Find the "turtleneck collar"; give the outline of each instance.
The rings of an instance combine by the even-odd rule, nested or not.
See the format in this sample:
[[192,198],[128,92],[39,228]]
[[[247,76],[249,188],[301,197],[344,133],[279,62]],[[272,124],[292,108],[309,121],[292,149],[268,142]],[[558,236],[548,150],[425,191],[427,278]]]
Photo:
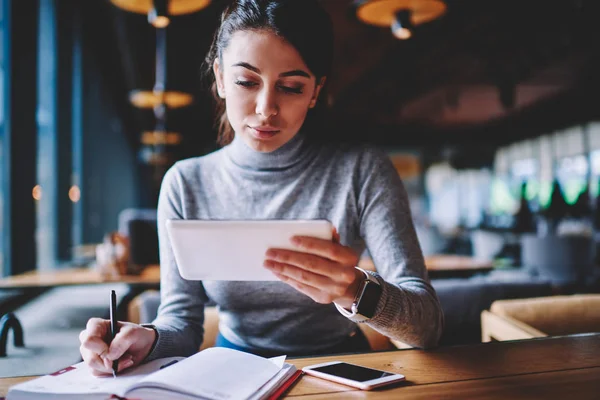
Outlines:
[[279,171],[288,169],[292,167],[302,160],[307,153],[308,147],[308,141],[301,130],[292,139],[276,150],[271,152],[260,152],[249,147],[239,135],[235,135],[233,140],[225,149],[228,156],[233,162],[241,168],[258,171]]

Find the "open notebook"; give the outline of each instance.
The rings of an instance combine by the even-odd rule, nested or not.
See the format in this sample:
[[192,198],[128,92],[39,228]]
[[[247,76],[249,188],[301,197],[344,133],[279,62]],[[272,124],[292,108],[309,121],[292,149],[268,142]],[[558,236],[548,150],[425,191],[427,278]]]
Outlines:
[[8,391],[7,400],[30,399],[117,399],[121,398],[134,399],[209,399],[213,400],[232,399],[247,399],[251,400],[268,399],[279,389],[299,373],[294,366],[285,362],[285,356],[268,359],[228,348],[212,347],[187,358],[177,357],[158,359],[125,371],[116,377],[95,377],[84,363],[73,365],[55,373],[13,386]]

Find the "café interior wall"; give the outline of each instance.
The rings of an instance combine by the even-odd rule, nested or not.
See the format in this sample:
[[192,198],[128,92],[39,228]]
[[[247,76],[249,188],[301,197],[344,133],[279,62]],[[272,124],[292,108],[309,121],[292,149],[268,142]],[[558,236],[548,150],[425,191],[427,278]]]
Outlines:
[[111,78],[103,75],[91,55],[86,52],[84,46],[83,59],[82,128],[81,215],[81,244],[100,242],[105,234],[117,229],[118,213],[125,208],[135,206],[139,201],[139,176],[135,150],[129,141],[120,115],[104,80]]

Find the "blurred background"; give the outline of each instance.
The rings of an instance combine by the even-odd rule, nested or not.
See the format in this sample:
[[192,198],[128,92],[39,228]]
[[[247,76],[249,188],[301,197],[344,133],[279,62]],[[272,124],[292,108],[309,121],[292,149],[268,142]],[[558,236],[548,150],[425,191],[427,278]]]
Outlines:
[[[497,245],[516,241],[510,234],[561,229],[595,232],[600,169],[599,80],[600,3],[594,0],[518,1],[434,0],[411,1],[395,0],[358,1],[322,0],[332,17],[336,33],[335,73],[331,78],[329,99],[340,134],[383,147],[391,156],[409,191],[414,216],[425,253],[477,254],[518,263],[518,249]],[[107,233],[117,230],[118,214],[127,208],[154,209],[163,173],[177,160],[201,155],[216,149],[213,108],[203,75],[203,62],[225,0],[156,1],[153,16],[151,0],[35,0],[1,1],[0,19],[0,270],[4,276],[35,269],[51,269],[77,260],[89,244],[99,243]],[[476,234],[481,231],[497,233],[494,237]]]
[[[480,314],[496,300],[567,294],[600,292],[597,243],[600,217],[600,0],[321,0],[333,20],[336,38],[333,76],[329,77],[329,98],[338,138],[351,137],[386,150],[408,190],[413,217],[430,276],[447,318],[442,344],[476,343],[483,339]],[[119,287],[122,318],[137,322],[152,322],[159,299],[156,292],[136,303],[145,290],[159,288],[156,218],[157,196],[164,173],[176,160],[203,155],[217,149],[212,102],[203,72],[203,62],[226,0],[0,0],[0,275],[0,314],[16,312],[27,333],[27,343],[42,352],[0,360],[0,376],[48,373],[79,359],[77,336],[89,317],[105,315],[108,289]],[[570,328],[572,308],[553,319]],[[370,267],[368,251],[360,262]],[[544,317],[558,308],[539,311]]]

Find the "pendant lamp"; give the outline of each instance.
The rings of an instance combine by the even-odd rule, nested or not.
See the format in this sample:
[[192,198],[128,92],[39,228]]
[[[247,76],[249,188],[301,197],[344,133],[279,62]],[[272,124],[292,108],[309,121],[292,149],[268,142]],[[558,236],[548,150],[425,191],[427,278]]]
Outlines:
[[174,16],[193,13],[201,10],[209,6],[212,0],[109,0],[116,6],[127,11],[147,15],[149,22],[158,28],[165,28],[169,23],[169,16]]
[[193,97],[191,94],[179,91],[167,90],[167,67],[166,28],[156,28],[156,49],[155,72],[155,82],[152,90],[132,90],[129,97],[131,103],[138,108],[155,109],[158,107],[164,106],[171,109],[184,107],[190,105],[193,101]]
[[432,21],[440,17],[446,12],[447,6],[443,1],[438,0],[355,0],[357,18],[364,23],[371,25],[390,28],[394,36],[399,39],[404,40],[409,38],[413,35],[414,27],[418,25]]
[[152,146],[165,145],[170,146],[174,146],[180,144],[182,140],[182,135],[177,132],[155,131],[144,131],[141,138],[141,143],[145,145]]
[[148,108],[152,109],[161,105],[164,104],[170,109],[185,107],[193,102],[193,96],[190,94],[178,91],[155,91],[135,90],[130,92],[130,102],[135,106],[139,108]]

